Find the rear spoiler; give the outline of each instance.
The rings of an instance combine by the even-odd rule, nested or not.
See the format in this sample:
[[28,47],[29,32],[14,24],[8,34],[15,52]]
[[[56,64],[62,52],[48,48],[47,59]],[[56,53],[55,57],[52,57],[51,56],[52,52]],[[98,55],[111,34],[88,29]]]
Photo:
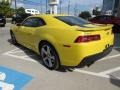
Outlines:
[[86,32],[90,31],[103,30],[108,30],[112,29],[113,25],[111,24],[95,24],[96,27],[90,27],[92,28],[87,27],[89,28],[85,27],[87,28],[83,27],[85,28],[81,27],[77,27],[76,30],[78,31],[82,31]]

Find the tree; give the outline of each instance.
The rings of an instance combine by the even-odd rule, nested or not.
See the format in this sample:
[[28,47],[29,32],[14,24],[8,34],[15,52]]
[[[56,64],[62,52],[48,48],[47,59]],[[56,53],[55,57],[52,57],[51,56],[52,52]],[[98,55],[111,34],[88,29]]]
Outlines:
[[95,7],[93,10],[93,15],[97,16],[101,15],[101,11],[99,7]]
[[22,7],[21,7],[17,9],[17,13],[20,14],[21,14],[25,13],[25,9]]
[[[1,1],[0,2],[0,14],[2,14],[6,16],[6,17],[10,17],[15,13],[15,9],[11,8],[10,5],[9,0],[7,1],[3,0]],[[20,13],[25,13],[25,9],[22,7],[21,7],[17,9],[17,13],[22,14]]]
[[91,17],[91,15],[89,11],[84,11],[80,13],[79,16],[80,17],[86,19],[92,18]]
[[9,2],[2,1],[1,3],[0,1],[0,13],[3,14],[7,16],[11,11],[10,5]]

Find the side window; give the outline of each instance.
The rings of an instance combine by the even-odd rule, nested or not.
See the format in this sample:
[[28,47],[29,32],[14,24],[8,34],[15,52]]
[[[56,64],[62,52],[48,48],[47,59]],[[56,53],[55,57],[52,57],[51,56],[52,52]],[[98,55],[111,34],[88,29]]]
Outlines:
[[30,18],[26,19],[22,24],[24,26],[31,27],[32,25],[32,19]]
[[45,21],[43,19],[37,18],[38,26],[42,26],[46,25]]
[[46,25],[45,21],[42,19],[33,17],[31,18],[30,18],[24,21],[22,25],[24,26],[33,27],[37,27]]

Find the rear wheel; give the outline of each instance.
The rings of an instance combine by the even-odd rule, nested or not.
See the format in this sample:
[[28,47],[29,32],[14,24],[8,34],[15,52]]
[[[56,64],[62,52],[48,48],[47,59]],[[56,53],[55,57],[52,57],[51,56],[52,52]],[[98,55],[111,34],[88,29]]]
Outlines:
[[120,33],[120,26],[116,24],[113,26],[113,33]]
[[14,32],[9,33],[11,34],[11,38],[12,44],[16,45],[17,43],[15,36],[13,33]]
[[47,42],[43,42],[40,46],[40,52],[43,63],[47,68],[51,70],[55,70],[59,69],[60,65],[60,63],[58,55],[56,51],[52,45]]

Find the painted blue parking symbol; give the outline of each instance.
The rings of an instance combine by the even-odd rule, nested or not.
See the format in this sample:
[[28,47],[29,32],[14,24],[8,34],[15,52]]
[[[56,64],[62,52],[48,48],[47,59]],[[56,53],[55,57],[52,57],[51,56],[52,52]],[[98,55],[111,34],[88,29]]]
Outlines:
[[0,66],[0,90],[22,90],[22,89],[28,82],[32,80],[33,77],[30,76],[20,72],[10,69],[9,69],[5,67]]

